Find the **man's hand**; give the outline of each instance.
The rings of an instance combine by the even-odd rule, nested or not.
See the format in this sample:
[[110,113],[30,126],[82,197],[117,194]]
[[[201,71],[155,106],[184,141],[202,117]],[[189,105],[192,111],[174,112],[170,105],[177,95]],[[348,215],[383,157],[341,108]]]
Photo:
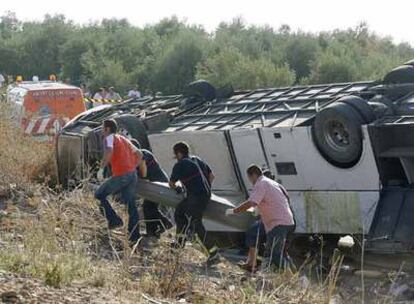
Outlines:
[[145,161],[143,160],[142,160],[139,165],[139,173],[141,178],[146,178],[148,174],[147,166]]
[[230,208],[231,209],[226,209],[225,212],[225,216],[230,216],[235,214],[234,209]]
[[106,148],[104,151],[104,155],[102,160],[101,163],[101,168],[105,168],[108,164],[110,164],[111,159],[113,154],[113,149],[111,148]]
[[104,168],[100,168],[97,173],[97,177],[98,181],[103,181],[104,179]]

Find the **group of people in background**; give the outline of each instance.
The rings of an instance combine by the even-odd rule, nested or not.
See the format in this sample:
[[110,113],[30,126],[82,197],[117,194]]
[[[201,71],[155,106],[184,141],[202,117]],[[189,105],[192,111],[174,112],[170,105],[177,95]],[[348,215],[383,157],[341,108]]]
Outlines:
[[[149,151],[141,148],[140,144],[135,140],[130,140],[117,133],[118,127],[115,120],[104,120],[102,127],[104,147],[103,157],[97,176],[99,180],[103,180],[105,170],[110,167],[111,174],[99,187],[95,193],[95,198],[100,202],[99,207],[102,213],[106,217],[109,229],[114,229],[123,225],[122,219],[118,216],[107,199],[109,195],[120,193],[121,199],[126,205],[129,215],[128,228],[130,245],[138,249],[142,238],[139,227],[139,219],[136,203],[137,176],[152,182],[168,182],[170,188],[174,189],[179,193],[185,193],[185,197],[176,207],[174,217],[176,228],[176,238],[171,244],[171,248],[178,249],[183,248],[189,236],[195,236],[204,247],[208,253],[207,265],[211,265],[220,260],[219,250],[214,241],[209,235],[202,222],[203,214],[209,204],[212,193],[212,185],[215,178],[212,168],[201,158],[190,154],[189,145],[184,142],[177,142],[172,148],[172,155],[177,161],[169,178],[153,154]],[[258,209],[260,218],[247,233],[246,244],[249,248],[247,261],[241,266],[245,269],[253,272],[257,270],[258,263],[257,240],[264,237],[266,241],[266,247],[267,265],[272,265],[283,269],[289,262],[286,246],[287,237],[295,228],[295,221],[290,205],[289,195],[282,185],[264,174],[261,168],[256,165],[251,165],[247,170],[247,175],[253,187],[250,197],[236,208],[230,208],[225,211],[225,216],[233,216],[238,213],[244,212],[253,207]],[[159,237],[161,233],[173,226],[170,220],[160,211],[157,203],[145,200],[143,206],[146,223],[147,235]]]
[[[106,87],[101,87],[97,92],[93,93],[88,87],[88,86],[82,83],[80,86],[84,97],[86,99],[85,103],[88,110],[89,109],[101,105],[107,100],[112,101],[120,101],[133,98],[133,99],[137,99],[148,96],[153,96],[152,92],[148,90],[143,95],[139,89],[138,85],[134,85],[127,93],[123,98],[120,93],[116,91],[114,87],[112,86],[108,88]],[[91,98],[94,101],[90,101]]]
[[[105,86],[101,87],[98,91],[92,92],[88,86],[84,83],[80,83],[80,87],[85,98],[99,100],[107,100],[118,101],[132,98],[137,99],[148,96],[154,96],[154,94],[151,90],[147,89],[144,94],[141,92],[138,85],[131,86],[126,95],[122,95],[118,92],[116,90],[114,86],[107,87]],[[19,75],[14,79],[12,75],[5,76],[0,72],[0,89],[5,86],[12,83],[19,83],[23,81],[23,77]],[[59,80],[55,74],[49,74],[48,80],[53,82],[57,82]],[[40,81],[38,76],[33,76],[32,81],[36,82]],[[71,79],[66,79],[62,82],[66,84],[71,84]],[[162,94],[159,91],[156,95]]]
[[[105,87],[101,87],[94,95],[90,90],[85,84],[81,84],[80,87],[82,91],[85,98],[102,99],[117,100],[121,100],[123,99],[119,93],[117,92],[113,86],[109,87],[110,88]],[[126,97],[127,98],[141,98],[141,93],[139,90],[137,85],[135,85],[128,93]]]

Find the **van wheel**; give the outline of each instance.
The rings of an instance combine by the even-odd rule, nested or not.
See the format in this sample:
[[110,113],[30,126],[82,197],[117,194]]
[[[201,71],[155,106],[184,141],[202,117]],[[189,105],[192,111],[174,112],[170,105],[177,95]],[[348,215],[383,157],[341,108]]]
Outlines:
[[394,69],[391,71],[384,77],[383,82],[386,84],[393,84],[410,83],[414,83],[414,66],[410,64],[411,65],[403,65]]
[[312,130],[313,141],[323,157],[329,162],[334,165],[341,168],[349,168],[354,166],[359,160],[362,154],[362,133],[361,126],[363,123],[363,117],[349,104],[335,103],[324,109],[316,115],[313,123]]
[[119,133],[127,137],[136,139],[140,143],[141,147],[145,149],[149,149],[149,142],[146,129],[144,123],[140,119],[133,115],[127,114],[115,118],[118,124],[119,129]]

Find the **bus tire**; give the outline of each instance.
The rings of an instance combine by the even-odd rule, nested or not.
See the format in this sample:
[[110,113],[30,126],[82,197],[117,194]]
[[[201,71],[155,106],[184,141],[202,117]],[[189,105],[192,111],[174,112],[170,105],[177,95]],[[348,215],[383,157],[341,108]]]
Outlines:
[[410,64],[411,65],[403,65],[396,68],[391,71],[384,77],[383,82],[385,84],[393,84],[410,83],[414,83],[414,66]]
[[129,114],[125,114],[115,118],[118,124],[119,133],[129,138],[133,138],[137,140],[140,144],[141,148],[148,149],[150,148],[147,132],[146,128],[144,124],[140,119],[133,115]]
[[376,117],[373,110],[366,100],[360,97],[356,96],[348,95],[350,96],[345,96],[337,100],[337,102],[339,102],[347,104],[354,108],[361,116],[363,119],[363,123],[368,124],[374,121]]
[[187,97],[196,97],[201,99],[204,101],[211,101],[215,99],[216,97],[216,90],[214,86],[207,81],[203,80],[198,80],[193,82],[189,83],[185,89],[184,95]]
[[350,105],[345,103],[336,102],[318,113],[315,118],[312,127],[312,135],[315,145],[321,154],[328,162],[337,167],[344,168],[350,168],[357,164],[362,154],[362,131],[361,126],[363,123],[363,119],[359,113]]

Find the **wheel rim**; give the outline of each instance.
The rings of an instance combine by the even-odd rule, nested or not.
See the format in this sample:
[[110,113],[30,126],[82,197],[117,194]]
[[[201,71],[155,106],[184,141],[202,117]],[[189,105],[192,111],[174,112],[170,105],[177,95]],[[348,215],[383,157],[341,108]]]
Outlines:
[[343,151],[347,149],[350,145],[350,133],[346,125],[339,121],[329,121],[325,126],[324,134],[325,140],[330,147],[336,150],[340,150]]

